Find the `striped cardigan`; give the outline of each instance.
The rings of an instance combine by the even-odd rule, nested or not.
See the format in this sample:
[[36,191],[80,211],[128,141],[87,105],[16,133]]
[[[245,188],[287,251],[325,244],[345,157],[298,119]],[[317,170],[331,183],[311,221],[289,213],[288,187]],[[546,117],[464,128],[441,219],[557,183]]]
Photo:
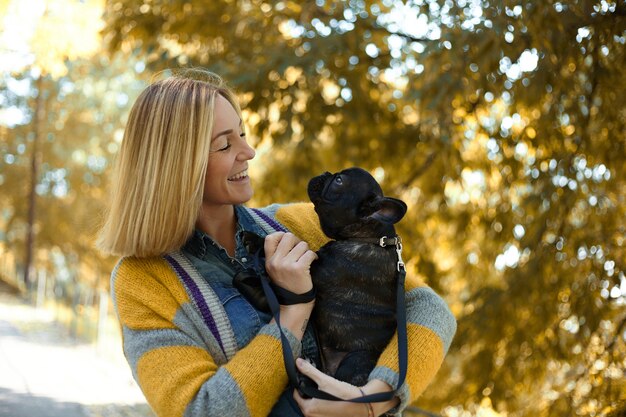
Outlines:
[[[112,274],[111,289],[115,307],[122,327],[124,352],[134,376],[150,405],[158,416],[267,416],[288,383],[282,359],[282,348],[277,324],[266,324],[247,346],[238,350],[230,322],[218,297],[182,253],[176,252],[159,257],[144,258],[128,257],[120,259]],[[409,352],[409,365],[406,382],[399,392],[401,410],[422,393],[439,369],[456,329],[456,322],[443,300],[423,283],[408,276],[406,282],[407,325]],[[288,229],[308,243],[315,251],[329,240],[322,232],[311,203],[275,205],[262,210],[246,209],[266,232]],[[398,379],[397,354],[397,340],[395,335],[370,375],[395,387]],[[284,328],[294,355],[300,355],[300,342]]]

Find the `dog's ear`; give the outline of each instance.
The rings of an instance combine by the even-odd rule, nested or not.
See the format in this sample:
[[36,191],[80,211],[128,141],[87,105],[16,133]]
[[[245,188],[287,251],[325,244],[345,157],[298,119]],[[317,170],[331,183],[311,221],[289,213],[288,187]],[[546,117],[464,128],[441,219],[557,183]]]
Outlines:
[[244,231],[242,237],[242,241],[244,246],[250,255],[254,255],[258,252],[263,258],[264,254],[264,238],[254,233],[248,231]]
[[367,216],[367,218],[371,218],[378,221],[389,224],[395,224],[403,218],[407,210],[406,204],[401,200],[389,197],[378,197],[368,204],[372,210]]

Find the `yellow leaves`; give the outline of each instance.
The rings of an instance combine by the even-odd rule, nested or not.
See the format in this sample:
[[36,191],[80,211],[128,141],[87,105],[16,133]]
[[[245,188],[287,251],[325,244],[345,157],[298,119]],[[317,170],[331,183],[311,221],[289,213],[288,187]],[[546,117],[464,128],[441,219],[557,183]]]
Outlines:
[[253,112],[248,109],[243,109],[242,114],[244,121],[245,124],[249,127],[254,127],[261,121],[261,117],[260,116],[257,112]]
[[292,33],[293,25],[288,21],[282,21],[278,26],[278,28],[280,32],[286,39],[290,39],[294,38],[293,34]]
[[570,72],[573,73],[576,71],[576,64],[572,62],[570,62],[567,67]]
[[277,123],[280,119],[280,105],[275,102],[270,104],[269,109],[268,115],[268,119],[270,122],[270,126],[272,126]]
[[474,170],[464,167],[461,173],[461,181],[455,181],[451,180],[447,181],[444,187],[444,193],[449,206],[459,205],[464,205],[470,203],[478,207],[485,207],[487,203],[486,198],[486,177],[484,172],[480,170]]
[[418,113],[411,107],[409,106],[405,106],[402,113],[402,122],[408,125],[413,125],[418,123],[419,119]]
[[[494,409],[490,397],[484,397],[478,405],[472,404],[467,411],[461,406],[447,406],[444,410],[446,415],[452,417],[468,417],[472,416],[479,417],[506,417],[507,413],[505,412],[501,414]],[[487,388],[482,392],[489,393],[491,389]]]
[[[159,38],[158,41],[159,45],[171,55],[176,56],[179,64],[184,66],[188,61],[190,56],[197,56],[203,51],[210,51],[210,53],[218,53],[224,51],[224,39],[220,37],[216,37],[206,44],[197,39],[185,40],[183,36],[178,36],[176,33],[171,35],[165,35]],[[132,53],[132,46],[128,43],[122,43],[122,48],[124,53]]]
[[67,73],[65,61],[90,56],[98,50],[101,41],[99,33],[103,26],[101,16],[104,6],[104,0],[86,0],[81,2],[70,0],[38,0],[22,1],[14,0],[10,2],[4,1],[0,8],[0,12],[5,11],[4,20],[4,32],[0,41],[0,45],[19,54],[33,53],[34,57],[34,65],[44,74],[48,74],[55,78],[61,77]]
[[330,80],[325,79],[320,82],[322,89],[321,93],[327,105],[333,104],[339,96],[340,92],[340,88],[337,84]]
[[79,149],[72,152],[72,159],[75,163],[79,164],[83,164],[86,162],[87,156],[86,152],[81,149]]
[[480,132],[475,135],[474,139],[465,143],[465,145],[461,151],[462,156],[464,160],[475,161],[479,161],[483,159],[485,154],[486,144],[489,138],[485,133]]
[[567,136],[570,136],[574,134],[575,132],[575,128],[572,124],[565,126],[562,129],[563,133]]
[[508,107],[506,103],[501,99],[496,99],[490,109],[491,111],[491,115],[496,118],[501,119],[503,118]]
[[329,126],[324,126],[319,134],[318,139],[320,145],[326,148],[328,148],[332,146],[335,142],[336,135],[335,134],[334,130]]
[[[0,0],[0,16],[4,17],[6,14],[9,7],[9,5],[11,1],[9,0]],[[3,19],[1,20],[0,21],[0,30],[4,31],[4,24]]]
[[480,408],[478,411],[477,416],[484,417],[500,417],[501,415],[500,413],[496,412],[493,408],[491,400],[489,397],[484,397],[486,398],[483,398],[480,404]]
[[285,71],[285,79],[289,85],[293,85],[301,76],[303,72],[302,68],[291,66],[289,66]]
[[[293,22],[288,20],[283,20],[278,26],[279,31],[285,39],[292,39],[296,38],[301,34],[300,29],[296,29]],[[301,13],[301,7],[299,3],[293,2],[282,2],[287,8],[292,10],[292,13],[297,14]]]
[[539,109],[535,108],[531,111],[531,114],[533,119],[539,119],[541,115],[541,111]]
[[268,79],[273,82],[281,89],[286,89],[302,79],[303,70],[299,67],[290,66],[285,69],[283,78],[278,71],[273,70],[268,73]]
[[310,94],[310,93],[307,92],[303,90],[298,90],[295,94],[295,99],[296,99],[292,106],[294,112],[299,113],[303,113],[306,111],[307,105],[306,107],[307,100]]
[[461,107],[458,107],[454,109],[453,114],[453,122],[457,124],[460,124],[467,115],[465,109]]

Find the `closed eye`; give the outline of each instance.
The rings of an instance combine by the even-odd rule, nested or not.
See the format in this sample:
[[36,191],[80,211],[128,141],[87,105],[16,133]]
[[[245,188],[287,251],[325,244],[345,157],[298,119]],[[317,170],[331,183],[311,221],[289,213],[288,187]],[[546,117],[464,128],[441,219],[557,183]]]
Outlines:
[[226,151],[232,147],[231,142],[230,140],[226,140],[224,144],[219,147],[217,147],[217,146],[210,150],[210,153],[218,152],[222,152]]
[[232,146],[230,142],[229,141],[226,145],[221,148],[220,148],[215,151],[220,152],[222,152],[227,150],[231,148],[231,146]]

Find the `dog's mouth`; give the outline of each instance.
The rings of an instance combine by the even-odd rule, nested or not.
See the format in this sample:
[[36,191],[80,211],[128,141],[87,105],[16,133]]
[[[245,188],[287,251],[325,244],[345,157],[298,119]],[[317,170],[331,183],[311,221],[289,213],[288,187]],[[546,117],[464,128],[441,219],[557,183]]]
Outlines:
[[309,182],[307,190],[310,200],[315,204],[323,199],[327,189],[334,175],[329,172],[326,172],[322,174],[311,179]]

